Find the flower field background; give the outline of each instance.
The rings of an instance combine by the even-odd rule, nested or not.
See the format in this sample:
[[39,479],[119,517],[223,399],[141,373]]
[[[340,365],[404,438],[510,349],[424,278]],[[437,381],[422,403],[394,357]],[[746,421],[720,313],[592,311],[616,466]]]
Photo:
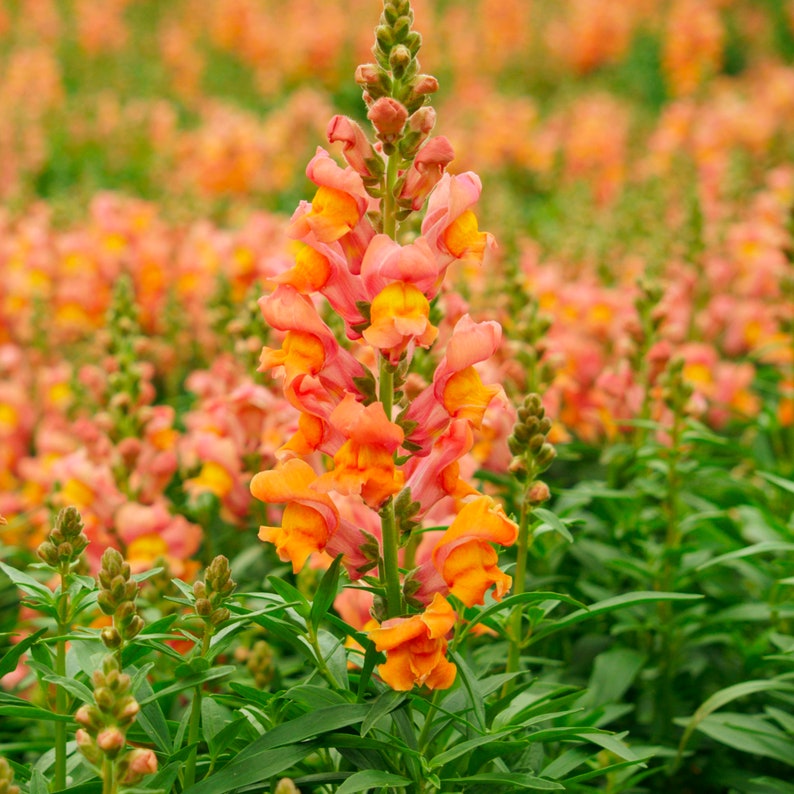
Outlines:
[[791,793],[794,745],[794,3],[783,0],[393,0],[72,0],[6,0],[0,3],[0,567],[0,792],[391,792],[570,791]]

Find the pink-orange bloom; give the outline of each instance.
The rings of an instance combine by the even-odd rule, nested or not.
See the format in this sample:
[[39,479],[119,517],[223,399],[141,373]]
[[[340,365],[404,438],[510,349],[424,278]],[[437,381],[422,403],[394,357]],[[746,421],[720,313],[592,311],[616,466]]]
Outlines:
[[363,333],[364,340],[387,356],[392,364],[397,364],[405,352],[410,357],[416,345],[427,348],[434,342],[438,334],[438,329],[429,322],[430,304],[426,297],[416,286],[402,282],[394,282],[383,289],[373,300],[370,309],[371,324]]
[[306,169],[307,176],[319,187],[310,205],[305,202],[301,203],[292,218],[288,234],[298,240],[312,232],[320,242],[333,242],[352,232],[367,211],[369,204],[369,198],[364,189],[360,175],[350,168],[341,169],[325,150],[318,148],[316,155],[310,162]]
[[187,521],[182,515],[171,515],[165,502],[161,499],[152,505],[145,505],[134,502],[128,502],[120,507],[115,516],[115,532],[127,547],[125,557],[135,572],[148,570],[160,559],[167,561],[171,575],[183,578],[199,565],[190,566],[190,559],[200,548],[202,537],[202,528]]
[[340,142],[343,146],[343,155],[348,164],[359,174],[363,176],[370,176],[371,172],[366,160],[381,157],[374,149],[361,127],[354,121],[348,117],[341,115],[336,115],[330,121],[327,130],[327,136],[330,143]]
[[475,363],[483,361],[493,355],[501,342],[501,327],[494,321],[475,323],[468,315],[464,315],[455,326],[444,356],[437,367],[433,377],[433,382],[414,399],[406,415],[407,420],[418,423],[416,427],[409,435],[409,440],[421,448],[418,455],[429,454],[434,439],[444,431],[451,419],[459,418],[468,420],[473,426],[479,427],[490,401],[503,392],[500,386],[484,386],[474,367]]
[[424,685],[431,689],[447,689],[453,684],[456,674],[456,667],[446,659],[447,641],[446,636],[455,624],[456,614],[444,597],[436,592],[432,602],[422,614],[404,618],[394,618],[386,621],[378,628],[368,632],[378,651],[386,651],[388,661],[379,667],[379,674],[392,689],[399,691],[409,691],[416,685]]
[[294,457],[276,469],[257,473],[251,481],[250,489],[253,496],[266,503],[286,503],[280,527],[262,526],[259,532],[259,538],[274,544],[281,560],[292,562],[294,573],[299,572],[311,554],[323,550],[339,524],[339,516],[336,508],[329,497],[312,487],[317,479],[317,474],[307,462]]
[[384,234],[378,234],[371,240],[364,255],[361,266],[361,275],[367,296],[372,299],[391,283],[396,282],[409,283],[417,287],[430,301],[436,296],[443,280],[444,270],[436,254],[430,247],[426,239],[421,237],[406,245],[401,245]]
[[494,246],[493,238],[490,234],[479,232],[476,217],[471,209],[478,200],[481,192],[481,182],[478,176],[470,171],[459,175],[444,174],[430,196],[426,214],[421,227],[422,235],[426,237],[431,247],[451,260],[471,257],[477,261],[482,261],[486,248]]
[[349,393],[333,412],[329,420],[347,439],[334,457],[334,469],[319,477],[314,487],[322,492],[335,491],[342,494],[360,494],[367,505],[376,509],[389,497],[400,490],[404,482],[404,473],[395,466],[393,455],[405,439],[402,429],[387,418],[382,403],[376,402],[365,407],[356,401],[353,394]]
[[265,281],[266,287],[281,284],[289,285],[301,294],[308,295],[318,292],[324,296],[332,307],[345,321],[347,334],[350,339],[360,338],[360,334],[353,328],[365,321],[358,304],[369,300],[360,279],[350,270],[347,251],[339,241],[329,242],[320,242],[312,232],[303,237],[304,244],[296,255],[294,267]]
[[412,457],[405,466],[406,478],[406,486],[411,492],[411,500],[419,503],[420,507],[415,517],[420,519],[443,498],[449,496],[459,500],[479,492],[460,478],[458,460],[472,449],[473,435],[469,422],[463,419],[451,420],[449,427],[437,440],[429,454],[423,457],[417,456]]
[[518,525],[507,517],[502,507],[487,496],[481,496],[466,504],[438,542],[432,553],[433,563],[448,585],[451,593],[468,606],[484,603],[484,595],[491,586],[495,587],[494,598],[499,599],[506,593],[512,582],[511,578],[497,567],[498,555],[491,543],[509,546],[517,540]]
[[454,151],[446,136],[436,136],[427,141],[419,151],[415,159],[404,175],[404,183],[399,197],[404,200],[411,199],[411,207],[415,212],[421,208],[429,194],[441,179],[447,166],[454,158]]

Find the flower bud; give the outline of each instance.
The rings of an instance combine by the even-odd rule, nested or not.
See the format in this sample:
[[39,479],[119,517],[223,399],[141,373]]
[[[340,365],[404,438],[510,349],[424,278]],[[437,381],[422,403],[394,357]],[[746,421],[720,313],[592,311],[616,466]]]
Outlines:
[[116,715],[120,724],[125,725],[132,722],[137,716],[140,710],[140,706],[136,700],[130,696],[123,701]]
[[433,75],[419,74],[415,79],[412,86],[412,91],[418,95],[427,95],[437,92],[439,87],[438,81]]
[[125,745],[125,738],[123,733],[115,726],[111,726],[99,732],[96,738],[96,744],[103,753],[110,758],[115,758]]
[[95,690],[94,694],[94,698],[97,705],[103,712],[110,713],[113,711],[115,704],[115,699],[112,692],[109,688],[103,686]]
[[431,106],[427,105],[422,107],[413,113],[408,120],[409,129],[422,135],[429,135],[432,131],[436,122],[436,112]]
[[119,765],[120,776],[122,784],[126,786],[136,785],[144,776],[157,772],[158,765],[156,756],[151,749],[137,748],[133,748],[124,757]]
[[375,85],[379,82],[379,71],[377,65],[370,63],[369,63],[359,65],[356,69],[354,78],[356,83],[364,87]]
[[396,79],[400,79],[403,75],[410,64],[412,59],[410,50],[405,45],[401,44],[394,47],[391,51],[389,58],[389,64]]
[[287,778],[282,778],[277,784],[274,790],[274,794],[300,794],[300,790],[297,788],[292,780]]
[[83,705],[74,713],[75,721],[88,731],[95,733],[101,727],[102,723],[101,716],[95,707],[91,705]]
[[530,488],[526,497],[528,503],[532,506],[537,506],[542,504],[550,499],[550,491],[546,483],[539,481],[535,481]]
[[39,546],[37,550],[37,554],[42,561],[53,567],[57,567],[59,563],[57,549],[50,541],[44,541]]
[[77,729],[75,736],[77,747],[88,761],[93,764],[98,764],[101,759],[101,754],[96,742],[84,729]]
[[553,445],[545,442],[536,457],[537,465],[543,469],[547,468],[552,462],[556,456],[556,451]]
[[116,650],[121,646],[122,639],[116,628],[112,626],[108,626],[102,629],[100,636],[103,643],[108,650]]
[[391,97],[382,97],[373,103],[367,115],[381,138],[385,141],[394,141],[402,132],[408,117],[408,111],[401,103]]
[[209,599],[205,598],[198,598],[195,603],[195,609],[197,614],[202,617],[208,617],[212,612],[212,605]]

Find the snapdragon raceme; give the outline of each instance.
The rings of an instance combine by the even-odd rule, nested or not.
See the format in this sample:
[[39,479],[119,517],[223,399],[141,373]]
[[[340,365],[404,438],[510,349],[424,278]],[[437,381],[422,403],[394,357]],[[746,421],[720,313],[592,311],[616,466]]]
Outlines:
[[[300,202],[287,231],[297,244],[294,265],[270,280],[271,293],[259,301],[266,322],[282,334],[281,346],[263,348],[259,371],[281,374],[284,395],[300,413],[297,431],[278,452],[277,468],[257,474],[250,485],[253,495],[264,502],[285,505],[280,526],[263,526],[258,537],[275,545],[279,557],[299,572],[311,555],[322,552],[341,557],[351,579],[374,596],[372,611],[377,626],[368,633],[377,650],[387,652],[379,675],[394,690],[449,688],[455,680],[456,666],[446,659],[448,637],[459,619],[454,603],[471,606],[504,596],[512,579],[499,568],[496,547],[513,545],[519,528],[490,496],[481,494],[461,477],[459,460],[470,451],[489,405],[506,399],[501,386],[484,384],[475,366],[493,355],[501,341],[501,327],[494,321],[477,322],[466,314],[457,321],[432,377],[409,401],[404,388],[409,375],[417,381],[416,354],[434,347],[440,335],[435,313],[447,269],[458,264],[481,264],[494,240],[479,228],[473,209],[481,193],[480,179],[471,172],[453,175],[444,171],[455,155],[448,140],[432,134],[436,115],[428,103],[438,81],[419,72],[420,35],[411,30],[413,14],[408,0],[386,3],[376,32],[375,61],[356,70],[374,132],[374,141],[350,118],[336,115],[327,127],[328,142],[341,145],[344,168],[320,147],[305,172],[318,189],[310,202]],[[448,527],[416,565],[417,552],[427,514],[447,516]],[[344,338],[337,338],[325,319],[325,307],[343,320]]]

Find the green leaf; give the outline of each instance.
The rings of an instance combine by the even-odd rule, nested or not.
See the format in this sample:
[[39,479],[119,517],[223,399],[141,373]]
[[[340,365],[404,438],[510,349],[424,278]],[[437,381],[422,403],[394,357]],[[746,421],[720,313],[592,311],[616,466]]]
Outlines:
[[589,683],[586,701],[590,706],[599,707],[609,703],[617,703],[632,684],[646,661],[646,657],[634,649],[622,647],[616,647],[599,654],[595,661],[592,675]]
[[34,769],[29,784],[29,794],[49,794],[49,788],[47,780],[41,771],[37,769]]
[[224,677],[234,672],[237,668],[233,666],[227,665],[208,670],[199,674],[190,675],[161,690],[157,691],[151,696],[140,702],[141,706],[177,692],[200,685],[208,681]]
[[581,609],[586,609],[585,605],[569,596],[557,593],[540,591],[542,592],[521,593],[509,596],[500,601],[489,605],[478,613],[470,617],[467,615],[468,621],[460,633],[457,643],[459,644],[474,626],[500,611],[509,610],[518,605],[541,601],[555,601],[567,603]]
[[44,681],[56,684],[84,703],[93,703],[93,695],[90,689],[78,680],[52,674],[48,674],[43,677]]
[[764,541],[724,554],[720,555],[698,566],[696,570],[701,571],[713,566],[721,564],[728,561],[739,559],[769,552],[777,552],[794,551],[794,543],[790,543],[781,541]]
[[774,759],[790,766],[794,766],[794,740],[773,726],[761,716],[732,713],[710,714],[698,723],[697,729],[714,740],[740,751]]
[[367,770],[354,773],[349,777],[337,788],[337,794],[353,794],[370,790],[370,789],[387,787],[402,788],[413,783],[410,779],[387,772],[375,770]]
[[205,696],[201,702],[201,724],[204,736],[210,748],[212,754],[215,755],[214,748],[214,742],[215,738],[222,730],[230,719],[230,712],[219,704],[210,696]]
[[257,783],[275,775],[293,765],[315,750],[312,744],[305,744],[305,740],[359,723],[365,719],[370,710],[369,706],[346,704],[316,710],[277,726],[253,742],[238,754],[230,764],[200,783],[187,789],[183,794],[224,794],[236,788]]
[[687,723],[684,719],[675,720],[677,724],[682,724],[686,726],[679,745],[676,763],[680,762],[685,748],[694,730],[698,729],[703,721],[709,717],[712,713],[736,699],[758,692],[774,690],[783,690],[790,691],[794,690],[794,685],[784,683],[778,680],[765,680],[761,679],[743,682],[720,690],[707,699],[696,711]]
[[72,722],[74,718],[70,715],[62,714],[57,714],[44,709],[29,705],[0,705],[0,716],[9,716],[42,721],[67,722]]
[[482,735],[473,739],[456,744],[451,748],[440,753],[432,758],[428,763],[431,769],[439,768],[473,749],[482,745],[497,741],[504,737],[514,733],[513,728],[495,733]]
[[292,744],[362,722],[370,711],[370,706],[346,704],[315,710],[277,726],[241,751],[230,766],[250,763],[252,758],[263,751]]
[[134,690],[136,698],[139,702],[146,700],[146,704],[142,706],[137,718],[137,722],[155,744],[160,751],[165,754],[171,754],[171,737],[167,722],[160,705],[158,702],[149,700],[154,694],[149,682],[144,678],[138,684]]
[[788,480],[768,472],[758,471],[757,474],[765,479],[769,482],[791,493],[794,493],[794,481]]
[[573,543],[574,539],[564,522],[553,512],[544,508],[537,507],[533,509],[533,515],[541,519],[541,523],[533,529],[533,536],[547,531],[546,528],[557,533],[567,541]]
[[293,602],[295,611],[303,618],[307,620],[311,612],[311,607],[308,601],[302,593],[292,585],[279,577],[271,575],[266,578],[275,592],[279,595],[287,602]]
[[407,694],[390,690],[386,690],[372,703],[370,712],[367,717],[363,720],[360,731],[360,736],[363,738],[374,726],[379,720],[401,705],[406,700]]
[[283,747],[258,753],[250,764],[231,764],[204,780],[184,790],[183,794],[226,794],[237,789],[259,783],[275,776],[298,763],[315,750],[314,746],[305,744],[298,746]]
[[0,660],[0,678],[13,671],[17,668],[20,659],[24,654],[41,636],[47,632],[47,628],[42,628],[33,634],[25,637],[15,644],[11,648]]
[[12,567],[0,562],[0,568],[13,583],[21,590],[28,595],[33,597],[37,596],[48,603],[52,603],[54,598],[53,592],[45,585],[39,582],[27,574]]
[[477,680],[475,676],[463,659],[458,653],[454,652],[449,654],[457,666],[458,670],[458,676],[462,684],[468,695],[468,704],[475,714],[480,732],[484,730],[485,722],[485,714],[483,701],[476,688]]
[[309,621],[316,632],[321,622],[328,611],[337,595],[338,587],[339,572],[342,559],[341,554],[336,557],[323,576],[313,600],[310,612]]
[[643,603],[663,601],[689,601],[703,599],[702,595],[678,593],[649,591],[642,591],[624,594],[604,600],[537,628],[531,639],[535,642],[559,631],[586,620],[614,611],[629,608]]
[[511,773],[483,773],[461,778],[449,778],[444,782],[455,783],[484,783],[497,784],[509,787],[500,790],[505,791],[519,789],[542,790],[565,790],[564,786],[557,782],[540,778],[529,774]]

